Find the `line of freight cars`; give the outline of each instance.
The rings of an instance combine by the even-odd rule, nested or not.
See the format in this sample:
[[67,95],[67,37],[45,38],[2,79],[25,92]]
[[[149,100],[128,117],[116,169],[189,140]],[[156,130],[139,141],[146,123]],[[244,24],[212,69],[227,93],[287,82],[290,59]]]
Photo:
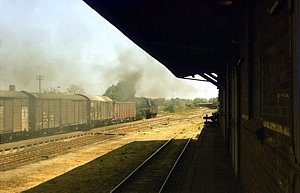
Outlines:
[[105,96],[79,95],[73,95],[42,93],[35,93],[23,91],[13,91],[0,91],[0,143],[4,143],[8,142],[54,134],[79,130],[87,130],[95,127],[146,118],[156,117],[157,111],[157,107],[148,99],[143,97],[134,99],[134,102],[119,102],[111,100],[110,98]]

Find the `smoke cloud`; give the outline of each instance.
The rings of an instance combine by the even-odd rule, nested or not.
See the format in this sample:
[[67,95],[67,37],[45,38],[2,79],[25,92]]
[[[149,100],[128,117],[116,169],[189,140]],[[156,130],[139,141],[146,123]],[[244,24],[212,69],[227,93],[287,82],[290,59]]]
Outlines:
[[9,84],[16,84],[17,90],[38,91],[38,82],[35,78],[39,75],[43,75],[42,88],[47,89],[56,87],[63,91],[67,89],[71,84],[80,85],[88,94],[103,94],[109,86],[122,80],[131,81],[136,90],[136,95],[156,98],[163,97],[169,98],[173,97],[190,98],[203,97],[208,98],[217,96],[216,88],[208,84],[202,84],[198,82],[178,80],[166,68],[135,45],[122,34],[80,0],[53,0],[49,1],[37,0],[24,1],[20,0],[0,1],[0,12],[6,17],[0,18],[0,90],[7,90]]
[[136,96],[144,96],[158,98],[163,97],[167,97],[167,98],[180,96],[180,93],[185,93],[189,95],[194,95],[196,89],[193,85],[189,84],[191,81],[180,80],[173,76],[171,72],[146,53],[136,55],[138,54],[132,50],[126,50],[124,51],[119,51],[119,56],[116,61],[113,62],[113,67],[109,64],[102,66],[97,69],[99,73],[100,77],[110,82],[115,83],[122,80],[127,81],[134,83],[136,91]]

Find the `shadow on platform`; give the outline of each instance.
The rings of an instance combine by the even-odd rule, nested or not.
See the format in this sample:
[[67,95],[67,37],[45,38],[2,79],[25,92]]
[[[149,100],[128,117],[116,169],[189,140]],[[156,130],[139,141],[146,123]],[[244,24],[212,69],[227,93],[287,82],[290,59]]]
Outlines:
[[[184,156],[189,162],[183,161],[179,163],[178,167],[175,171],[175,175],[171,178],[171,182],[167,187],[165,192],[186,192],[213,193],[240,193],[240,188],[239,183],[235,178],[232,172],[229,157],[227,153],[225,144],[223,144],[221,132],[217,128],[204,128],[198,140],[193,140]],[[153,152],[147,150],[146,146],[158,147],[166,141],[139,141],[133,142],[110,152],[86,164],[76,168],[64,174],[39,185],[24,192],[27,193],[44,193],[48,192],[55,193],[68,193],[83,192],[87,193],[98,192],[108,192],[114,188],[122,179],[128,175],[128,171],[133,170],[146,157]],[[135,154],[143,154],[137,158]]]
[[[195,193],[241,193],[241,188],[239,180],[234,176],[228,151],[227,146],[222,139],[222,134],[219,128],[211,127],[205,127],[202,131],[198,141],[194,141],[193,145],[193,151],[189,151],[194,155],[190,155],[190,163],[183,163],[177,170],[175,176],[182,175],[184,171],[179,170],[185,170],[184,178],[182,179],[178,178],[171,180],[172,184],[169,184],[165,192],[180,193],[190,192]],[[178,184],[182,184],[179,188]]]

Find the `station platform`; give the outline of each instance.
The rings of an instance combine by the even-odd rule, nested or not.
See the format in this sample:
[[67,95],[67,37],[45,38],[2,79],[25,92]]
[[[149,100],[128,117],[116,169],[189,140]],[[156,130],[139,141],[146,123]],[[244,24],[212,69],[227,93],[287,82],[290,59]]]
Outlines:
[[[177,176],[173,183],[168,186],[166,192],[174,192],[181,193],[185,192],[200,193],[242,193],[241,186],[239,180],[235,176],[232,169],[228,150],[226,145],[222,139],[222,134],[220,129],[215,127],[205,127],[200,134],[199,139],[192,144],[194,150],[192,154],[186,156],[189,156],[189,163],[185,163],[185,165],[180,166],[181,170],[185,171],[177,171]],[[179,176],[183,176],[182,178],[178,177]]]

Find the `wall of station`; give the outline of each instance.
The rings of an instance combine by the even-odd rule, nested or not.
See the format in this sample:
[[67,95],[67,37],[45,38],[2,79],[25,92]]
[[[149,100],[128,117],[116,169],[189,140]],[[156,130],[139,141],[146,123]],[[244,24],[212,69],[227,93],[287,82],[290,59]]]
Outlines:
[[298,193],[297,181],[299,180],[299,169],[297,169],[297,159],[295,153],[296,145],[300,143],[295,142],[295,127],[293,122],[294,102],[295,82],[293,76],[296,76],[293,72],[295,59],[296,56],[293,51],[293,43],[295,39],[292,34],[295,29],[294,16],[294,1],[270,1],[252,1],[245,10],[245,19],[244,32],[240,39],[240,59],[229,65],[226,88],[223,88],[225,92],[220,92],[220,98],[224,106],[229,105],[230,108],[223,107],[223,117],[221,124],[225,138],[229,143],[233,167],[237,176],[239,176],[245,193],[259,193],[263,192],[282,193]]

